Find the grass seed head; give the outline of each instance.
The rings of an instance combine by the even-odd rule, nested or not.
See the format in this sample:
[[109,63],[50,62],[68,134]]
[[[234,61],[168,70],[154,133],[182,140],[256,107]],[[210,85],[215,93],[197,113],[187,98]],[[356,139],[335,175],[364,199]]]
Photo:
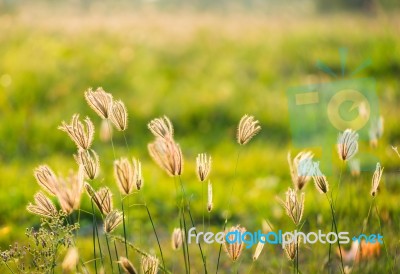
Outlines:
[[248,143],[261,129],[261,126],[259,125],[259,121],[254,119],[254,117],[246,114],[241,119],[238,126],[237,133],[237,141],[240,145],[244,145]]
[[207,157],[207,154],[203,153],[198,155],[196,159],[197,174],[200,181],[203,182],[208,176],[210,172],[211,168],[211,156]]
[[148,123],[148,127],[149,129],[156,138],[160,138],[169,140],[173,140],[174,130],[173,126],[170,120],[167,116],[163,116],[163,117],[156,118],[152,120]]
[[110,233],[116,229],[123,221],[123,213],[117,210],[114,210],[107,214],[107,215],[104,221],[104,230],[106,234]]
[[[224,249],[233,262],[235,262],[240,256],[244,247],[244,242],[242,241],[236,241],[233,243],[228,243],[225,239],[224,245]],[[232,232],[239,231],[240,235],[246,232],[245,228],[238,225],[236,226],[232,226],[228,231],[224,231],[226,236],[229,232]],[[230,241],[234,241],[234,235],[229,235],[228,237]]]
[[119,101],[114,101],[111,108],[110,120],[119,131],[125,131],[127,128],[128,117],[126,108],[124,104],[121,100],[117,100]]
[[145,256],[142,256],[141,265],[143,273],[148,274],[156,274],[158,271],[159,264],[159,260],[156,257],[149,255]]
[[44,195],[40,190],[39,192],[34,195],[35,204],[30,203],[27,207],[28,212],[44,217],[48,218],[52,218],[56,216],[57,216],[58,213],[56,208],[50,199]]
[[99,158],[97,154],[94,150],[88,149],[90,150],[80,150],[75,158],[78,164],[82,167],[84,171],[86,176],[91,180],[95,179],[97,177],[99,173],[100,165]]
[[374,173],[372,179],[371,196],[375,197],[378,191],[379,186],[380,182],[383,172],[384,167],[381,167],[380,163],[377,163],[375,172]]
[[94,126],[89,117],[86,117],[84,121],[85,125],[79,120],[79,114],[74,114],[70,123],[71,124],[67,124],[64,120],[61,126],[57,127],[61,130],[67,133],[71,139],[75,142],[79,150],[85,150],[89,149],[92,143],[94,134]]
[[119,189],[121,193],[127,195],[131,193],[133,189],[134,183],[134,171],[130,162],[127,158],[122,158],[120,159],[115,161],[114,164],[114,173],[117,184]]
[[179,145],[170,139],[157,138],[153,143],[148,144],[148,148],[150,156],[152,157],[155,162],[171,176],[176,176],[181,175],[183,167],[183,159],[182,152]]
[[171,243],[172,247],[173,250],[177,250],[180,249],[183,243],[184,239],[184,232],[183,230],[179,228],[175,228],[173,231],[171,239]]
[[99,87],[94,92],[92,89],[88,89],[84,94],[86,100],[89,106],[103,119],[108,119],[110,114],[111,109],[113,102],[113,98],[111,94],[104,91],[103,88]]
[[339,158],[343,161],[345,161],[349,160],[357,153],[358,149],[358,141],[359,135],[354,131],[350,129],[346,129],[344,132],[339,134],[337,142],[337,149],[339,156]]
[[287,157],[289,165],[292,181],[296,190],[302,190],[311,178],[312,172],[312,168],[313,164],[312,162],[313,156],[312,152],[308,151],[301,151],[292,161],[290,152],[289,152]]
[[50,167],[46,165],[42,165],[40,166],[34,170],[34,175],[39,185],[40,186],[49,194],[53,196],[56,196],[58,187],[58,181],[57,177]]
[[138,273],[131,262],[125,257],[120,256],[118,263],[120,264],[125,273],[130,274],[136,274]]

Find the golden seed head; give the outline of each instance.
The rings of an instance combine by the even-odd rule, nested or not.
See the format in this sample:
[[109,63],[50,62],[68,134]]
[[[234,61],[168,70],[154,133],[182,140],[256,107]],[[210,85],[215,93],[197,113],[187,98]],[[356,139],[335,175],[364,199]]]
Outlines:
[[84,177],[82,168],[79,168],[77,173],[72,172],[66,177],[59,177],[59,189],[57,195],[60,205],[62,209],[65,213],[70,214],[75,210],[79,208],[81,200],[81,196],[83,188],[83,177]]
[[133,181],[135,185],[137,190],[140,190],[143,186],[144,180],[142,174],[141,162],[138,160],[134,158],[133,161]]
[[63,121],[61,126],[57,127],[61,130],[67,133],[71,139],[75,142],[79,150],[85,150],[89,149],[92,143],[94,134],[94,126],[89,117],[86,117],[84,121],[85,125],[79,120],[79,114],[74,114],[72,118],[70,125]]
[[50,167],[46,165],[42,165],[40,166],[34,170],[34,175],[38,183],[47,193],[51,195],[56,196],[58,189],[57,191],[58,185],[58,181],[57,177]]
[[165,139],[171,140],[173,139],[174,131],[173,125],[167,116],[156,118],[155,118],[148,123],[148,127],[155,137]]
[[75,158],[77,162],[83,169],[87,178],[91,180],[95,179],[98,175],[100,167],[99,158],[97,154],[94,150],[88,149],[90,150],[82,150],[78,151],[78,155]]
[[107,215],[104,221],[104,230],[106,234],[110,233],[123,222],[123,213],[117,210],[114,210],[107,214]]
[[376,169],[373,175],[372,180],[371,196],[375,197],[378,191],[379,186],[380,182],[383,172],[384,167],[381,167],[380,163],[377,163],[376,168]]
[[175,250],[176,250],[180,249],[184,240],[184,232],[183,230],[179,228],[175,228],[173,231],[171,239],[172,249]]
[[208,183],[208,191],[207,204],[207,208],[208,212],[211,212],[213,208],[213,197],[212,184],[210,180]]
[[61,266],[62,266],[63,273],[72,273],[75,269],[76,271],[76,267],[79,261],[79,256],[78,251],[76,247],[70,247],[67,252],[65,256]]
[[[253,256],[253,261],[256,261],[261,253],[265,244],[260,241],[259,241],[256,247],[256,249]],[[265,241],[265,238],[263,235],[264,239]]]
[[206,179],[210,172],[211,168],[211,156],[207,157],[207,154],[203,153],[198,155],[196,159],[197,174],[200,181],[202,182]]
[[358,149],[358,139],[359,135],[354,131],[350,129],[346,129],[344,132],[339,134],[337,144],[337,148],[340,160],[346,161],[350,159],[357,153]]
[[125,257],[120,256],[118,263],[120,264],[125,273],[130,274],[136,274],[138,273],[131,262]]
[[[242,241],[236,241],[232,244],[225,241],[224,244],[224,249],[233,262],[235,262],[240,256],[244,246],[244,242]],[[225,236],[230,232],[232,232],[239,231],[240,235],[246,232],[245,228],[238,225],[236,226],[232,226],[228,231],[225,231]],[[235,236],[231,234],[228,237],[231,242],[235,239]]]
[[44,217],[51,218],[57,216],[58,213],[56,208],[50,199],[46,197],[43,193],[39,191],[39,192],[34,195],[35,204],[30,203],[27,207],[28,212]]
[[183,167],[183,158],[181,150],[179,144],[177,144],[171,139],[166,139],[158,138],[152,143],[148,144],[148,148],[150,156],[152,157],[155,162],[171,176],[176,176],[181,175]]
[[[296,241],[291,241],[291,242],[284,245],[284,249],[287,256],[289,260],[293,261],[295,259],[296,255]],[[300,242],[299,238],[298,237],[297,241]]]
[[109,116],[113,101],[113,98],[111,94],[104,91],[103,88],[99,87],[94,92],[92,89],[88,89],[85,93],[84,95],[87,102],[90,107],[103,119],[107,119]]
[[240,145],[244,145],[248,143],[261,129],[261,127],[258,120],[255,120],[253,116],[250,116],[246,114],[241,118],[237,131],[237,141]]
[[85,188],[87,193],[96,205],[101,213],[105,215],[109,214],[113,209],[112,194],[112,193],[108,187],[103,187],[96,191],[92,188],[90,184],[86,183],[85,184]]
[[142,256],[141,263],[141,265],[143,273],[150,274],[156,274],[158,271],[159,264],[159,260],[156,257],[149,255],[145,256]]
[[314,164],[313,177],[314,182],[317,189],[321,194],[324,194],[328,192],[329,190],[329,184],[327,180],[326,176],[323,175],[319,168],[319,162],[315,162]]
[[103,119],[101,122],[100,128],[99,135],[100,140],[105,143],[110,141],[113,133],[112,127],[109,125],[108,121]]
[[291,218],[295,225],[298,226],[302,218],[304,207],[305,194],[301,192],[300,197],[299,197],[297,193],[294,189],[289,188],[287,192],[286,193],[286,199],[285,201],[281,200],[280,201],[285,210],[287,215]]
[[119,189],[122,194],[126,194],[127,195],[131,193],[133,189],[134,184],[133,180],[134,178],[134,174],[130,161],[126,158],[122,158],[120,159],[115,161],[114,164],[114,173],[117,183]]
[[112,104],[110,116],[110,120],[119,131],[124,131],[127,129],[127,125],[128,117],[126,108],[124,104],[121,100],[117,100],[119,101],[114,101]]
[[302,190],[307,183],[311,179],[312,173],[312,169],[313,165],[312,161],[313,157],[313,153],[309,151],[301,151],[292,161],[290,151],[287,157],[289,165],[292,181],[296,190]]

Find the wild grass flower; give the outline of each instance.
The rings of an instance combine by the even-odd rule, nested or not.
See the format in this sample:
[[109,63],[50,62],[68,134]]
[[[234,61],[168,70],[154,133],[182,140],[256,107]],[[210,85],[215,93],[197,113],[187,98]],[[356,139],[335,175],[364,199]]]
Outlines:
[[312,161],[313,157],[313,153],[309,151],[302,151],[296,155],[292,161],[290,152],[288,153],[287,158],[290,170],[292,181],[296,190],[302,190],[307,183],[311,179],[312,173],[312,169],[313,165]]
[[61,266],[63,271],[63,273],[68,273],[72,272],[76,270],[76,267],[79,261],[79,255],[78,251],[76,247],[70,247],[67,251]]
[[69,136],[75,143],[79,149],[85,150],[89,149],[92,143],[94,134],[94,126],[89,117],[86,117],[84,121],[85,125],[79,120],[79,114],[74,114],[70,123],[71,124],[67,124],[64,120],[61,126],[57,127],[61,130],[67,133]]
[[93,201],[96,205],[101,213],[105,215],[109,214],[113,209],[112,194],[112,193],[108,187],[103,187],[96,191],[92,188],[90,184],[86,183],[85,184],[85,189],[89,196]]
[[103,88],[99,87],[94,92],[92,89],[88,89],[84,94],[86,100],[89,106],[103,119],[108,119],[110,114],[110,110],[112,106],[113,100],[113,98],[111,94],[104,91]]
[[322,194],[326,194],[329,190],[329,184],[327,180],[326,176],[323,175],[319,168],[319,161],[318,163],[314,163],[314,170],[313,179],[316,187],[318,191]]
[[[233,262],[237,261],[237,260],[240,256],[244,247],[244,242],[242,241],[236,241],[233,243],[228,243],[226,240],[224,243],[224,249]],[[235,226],[233,226],[227,231],[225,231],[225,235],[226,235],[230,232],[240,231],[238,232],[243,235],[246,231],[247,230],[239,225]],[[234,235],[230,234],[228,238],[229,238],[230,242],[234,240]]]
[[337,148],[339,156],[340,159],[344,161],[350,160],[357,152],[358,150],[358,141],[359,135],[354,131],[350,129],[346,129],[344,132],[339,134],[337,142]]
[[127,195],[131,193],[133,189],[134,184],[133,179],[134,179],[134,175],[132,167],[130,161],[126,158],[121,158],[121,159],[114,161],[114,173],[117,184],[120,191],[122,193]]
[[284,245],[284,249],[285,253],[290,261],[294,261],[296,257],[297,253],[296,245],[295,241],[293,241]]
[[382,116],[381,116],[377,119],[373,119],[371,123],[371,125],[369,131],[370,146],[374,148],[376,148],[378,145],[378,139],[382,137],[383,136],[384,126],[384,120]]
[[122,257],[121,255],[118,262],[124,271],[125,273],[130,274],[136,274],[138,273],[132,263],[125,257]]
[[172,139],[166,139],[158,138],[152,143],[148,144],[148,148],[150,156],[152,157],[155,162],[171,176],[176,176],[181,175],[183,166],[183,159],[182,152],[178,143],[177,145]]
[[159,264],[159,260],[155,257],[150,255],[146,256],[142,256],[141,263],[142,270],[144,274],[156,274],[158,271]]
[[213,195],[212,184],[210,180],[208,183],[208,187],[207,204],[207,208],[208,212],[211,212],[213,208]]
[[163,117],[156,118],[152,120],[148,123],[148,127],[149,129],[153,134],[156,138],[160,138],[168,140],[173,140],[174,130],[173,126],[170,120],[167,116],[163,116]]
[[372,179],[371,196],[375,197],[378,191],[379,186],[380,182],[383,172],[384,167],[381,167],[380,163],[377,163],[375,172],[374,173]]
[[34,176],[36,179],[40,187],[45,190],[48,194],[55,196],[57,195],[58,181],[57,177],[50,167],[46,165],[42,165],[40,166],[34,170]]
[[207,154],[205,153],[201,153],[200,155],[199,153],[196,159],[197,174],[200,181],[202,182],[206,179],[210,172],[211,168],[211,156],[207,157]]
[[280,201],[285,210],[287,215],[291,218],[295,225],[297,226],[299,225],[303,215],[304,207],[305,194],[301,192],[300,197],[299,197],[297,192],[294,190],[288,187],[288,191],[286,193],[286,197],[285,201],[281,200]]
[[64,212],[68,214],[72,213],[74,209],[75,210],[79,208],[80,204],[83,187],[83,171],[81,167],[77,173],[71,171],[67,177],[59,177],[59,188],[57,193],[57,197],[59,201],[61,207]]
[[361,168],[360,161],[359,159],[354,158],[349,161],[350,172],[353,177],[359,177],[361,172]]
[[114,125],[119,131],[124,131],[127,129],[127,125],[128,117],[126,108],[124,104],[121,100],[117,100],[119,101],[114,101],[111,108],[110,119],[111,121]]
[[[260,241],[259,241],[256,247],[253,257],[253,261],[256,261],[260,255],[262,251],[265,244],[266,243],[264,243]],[[265,236],[263,236],[264,239],[263,240],[265,241]]]
[[143,186],[144,180],[142,174],[141,162],[139,160],[135,159],[132,160],[133,164],[133,180],[137,190],[140,190]]
[[177,250],[181,248],[184,240],[184,232],[183,230],[179,228],[175,228],[173,231],[171,239],[171,243],[172,247],[173,250]]
[[40,190],[39,192],[34,195],[35,204],[30,203],[27,207],[28,212],[44,217],[48,218],[52,218],[56,216],[57,216],[58,213],[56,208],[50,199],[45,196]]
[[89,150],[80,150],[75,158],[78,164],[78,165],[82,166],[86,176],[91,180],[95,179],[98,176],[100,167],[99,157],[95,151],[91,149],[87,149]]
[[248,143],[261,129],[261,126],[259,125],[259,121],[254,119],[254,117],[246,114],[241,119],[238,126],[237,133],[237,141],[240,145],[244,145]]
[[106,234],[110,233],[116,229],[123,221],[123,213],[117,210],[114,210],[107,214],[107,215],[104,221],[104,230]]

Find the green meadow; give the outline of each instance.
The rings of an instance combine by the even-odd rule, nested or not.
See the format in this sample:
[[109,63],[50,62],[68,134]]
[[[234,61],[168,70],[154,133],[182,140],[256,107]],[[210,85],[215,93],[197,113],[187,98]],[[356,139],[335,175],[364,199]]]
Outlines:
[[[318,61],[325,62],[336,74],[341,75],[339,48],[346,47],[348,51],[345,79],[371,77],[375,79],[381,114],[384,118],[384,133],[377,148],[370,148],[368,140],[359,140],[360,151],[375,154],[384,168],[379,192],[375,200],[379,214],[373,210],[366,226],[368,233],[379,233],[379,220],[387,250],[382,246],[380,256],[354,265],[354,273],[394,273],[400,272],[399,256],[400,208],[400,159],[390,147],[400,144],[400,22],[398,14],[379,13],[375,15],[348,13],[318,15],[314,13],[298,14],[293,10],[287,13],[213,12],[134,10],[70,10],[31,8],[22,8],[13,12],[0,14],[0,204],[0,250],[6,250],[14,241],[24,245],[26,227],[39,227],[40,217],[28,213],[25,208],[40,188],[33,175],[34,168],[45,163],[59,174],[67,175],[70,170],[78,170],[73,156],[77,148],[64,132],[57,129],[63,120],[69,122],[74,113],[90,117],[96,128],[93,149],[99,154],[101,171],[93,186],[109,186],[114,194],[114,207],[120,207],[119,195],[113,172],[113,161],[120,157],[135,157],[141,159],[144,179],[143,189],[128,198],[127,238],[139,248],[160,257],[158,246],[144,204],[148,206],[159,237],[167,269],[175,273],[184,273],[182,251],[172,251],[170,240],[173,229],[179,227],[177,179],[170,177],[156,165],[149,155],[146,145],[154,139],[146,124],[154,118],[167,115],[175,127],[175,141],[181,145],[184,161],[182,178],[196,226],[216,232],[222,231],[226,214],[229,226],[240,224],[252,232],[262,228],[262,220],[268,220],[276,230],[293,231],[295,227],[276,198],[284,199],[287,188],[293,186],[287,161],[288,150],[295,155],[303,149],[294,146],[291,134],[286,90],[291,87],[337,80],[315,66]],[[373,170],[362,172],[359,177],[352,177],[347,164],[342,173],[337,212],[339,230],[360,234],[372,200],[370,193]],[[102,87],[126,104],[129,119],[126,133],[113,131],[113,143],[101,141],[99,136],[101,120],[86,103],[83,92],[89,88]],[[244,249],[236,268],[239,273],[290,273],[292,266],[280,246],[266,245],[258,260],[253,262],[252,258],[255,248]],[[330,206],[325,197],[318,192],[311,180],[305,188],[304,231],[331,230]],[[92,217],[89,196],[83,192],[77,244],[84,262],[92,260]],[[323,266],[328,257],[328,245],[316,244],[300,246],[299,267],[301,273],[327,273]],[[196,155],[204,152],[212,156],[212,169],[209,178],[213,185],[213,210],[209,214],[206,209],[207,184],[199,182],[196,176]],[[247,145],[241,146],[236,143],[237,124],[244,114],[254,115],[263,129]],[[219,244],[203,245],[209,272],[215,273]],[[192,273],[204,273],[198,246],[189,245]],[[337,157],[334,161],[334,172],[328,178],[331,188],[337,190],[341,164]],[[233,264],[223,251],[220,262],[220,273],[233,273]],[[349,74],[369,58],[372,63],[353,77]],[[128,259],[139,269],[140,257],[132,250]],[[338,256],[333,246],[335,273],[340,273]],[[120,226],[114,234],[123,235]],[[320,148],[309,148],[318,155]],[[6,273],[7,268],[2,264],[0,271]],[[79,217],[76,211],[71,218]],[[342,247],[348,251],[350,244]],[[55,272],[61,273],[59,265]]]

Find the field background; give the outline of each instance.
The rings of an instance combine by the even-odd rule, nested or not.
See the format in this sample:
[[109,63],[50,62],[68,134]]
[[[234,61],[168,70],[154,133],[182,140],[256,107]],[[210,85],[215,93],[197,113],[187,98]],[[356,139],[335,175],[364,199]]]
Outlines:
[[[129,128],[126,134],[129,145],[127,149],[122,133],[115,132],[116,156],[136,156],[142,161],[145,183],[141,193],[129,199],[132,204],[145,201],[149,206],[161,237],[168,268],[180,272],[182,262],[169,246],[170,233],[178,224],[174,181],[156,166],[147,153],[147,144],[153,138],[145,125],[152,119],[165,114],[170,117],[175,126],[175,135],[183,150],[185,164],[182,178],[190,194],[195,220],[199,227],[202,223],[201,185],[195,177],[195,158],[198,153],[207,152],[214,158],[211,178],[214,188],[214,209],[210,216],[211,229],[216,232],[222,227],[231,187],[235,183],[229,224],[241,224],[251,231],[260,230],[262,219],[268,219],[277,229],[288,230],[294,229],[276,200],[292,185],[286,159],[287,152],[297,153],[300,149],[292,147],[286,92],[287,88],[311,83],[328,82],[334,79],[314,66],[319,59],[327,64],[336,72],[340,72],[339,47],[349,48],[347,68],[351,71],[370,57],[372,64],[355,76],[376,78],[381,112],[385,120],[385,131],[377,149],[372,150],[364,140],[361,145],[362,151],[375,153],[385,168],[381,191],[377,199],[385,237],[391,255],[399,259],[400,203],[399,159],[390,147],[400,143],[400,84],[400,15],[390,4],[359,10],[336,9],[324,11],[311,1],[292,2],[245,5],[241,2],[231,7],[202,5],[178,7],[180,2],[160,6],[155,2],[138,3],[117,2],[99,5],[92,1],[71,1],[62,5],[44,1],[35,5],[24,2],[3,1],[0,5],[0,186],[0,249],[6,249],[13,241],[24,242],[25,227],[38,225],[40,218],[27,214],[25,207],[39,188],[33,177],[33,168],[45,162],[62,175],[77,167],[72,156],[76,148],[64,133],[56,129],[63,119],[68,121],[74,113],[90,116],[99,130],[100,120],[86,104],[82,94],[87,88],[100,86],[125,102],[129,115]],[[372,172],[364,172],[356,180],[345,170],[339,206],[339,230],[359,234],[371,200],[369,194]],[[329,205],[311,184],[306,187],[305,231],[330,230]],[[159,252],[143,207],[132,207],[130,213],[130,239],[146,251]],[[242,114],[254,114],[263,127],[262,132],[241,150],[236,177],[235,164],[239,147],[235,141],[236,126]],[[288,273],[290,266],[279,247],[268,246],[253,267],[253,274],[262,270],[267,273]],[[319,272],[327,254],[327,245],[303,246],[300,257],[300,269],[307,273]],[[93,147],[100,155],[102,171],[98,182],[116,189],[112,171],[113,153],[110,143],[101,143],[97,131]],[[383,253],[380,258],[361,265],[360,273],[384,271],[388,263]],[[246,274],[251,264],[253,249],[244,251],[240,268]],[[192,247],[194,269],[201,273],[201,262],[196,245]],[[217,246],[208,249],[210,269],[214,272]],[[90,216],[83,217],[82,238],[90,234]],[[368,227],[370,233],[378,233],[377,215],[372,215]],[[220,263],[227,274],[231,265],[224,253]],[[91,259],[90,246],[81,245],[84,260]],[[332,185],[337,183],[339,170],[337,164],[334,176],[328,178]],[[83,208],[89,209],[89,199],[84,195]],[[139,257],[131,257],[137,265]]]

